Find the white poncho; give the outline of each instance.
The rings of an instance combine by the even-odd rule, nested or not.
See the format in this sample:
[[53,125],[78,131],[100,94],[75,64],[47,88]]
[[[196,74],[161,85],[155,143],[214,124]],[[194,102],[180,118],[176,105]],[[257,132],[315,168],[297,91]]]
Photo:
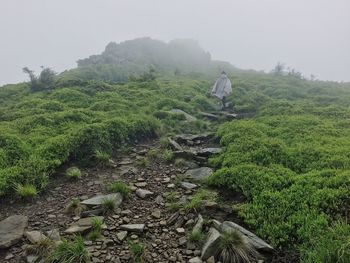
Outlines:
[[219,99],[223,99],[223,97],[225,97],[229,96],[232,92],[232,86],[231,82],[227,76],[227,75],[223,73],[220,78],[216,81],[212,89],[212,90],[211,94],[219,98]]

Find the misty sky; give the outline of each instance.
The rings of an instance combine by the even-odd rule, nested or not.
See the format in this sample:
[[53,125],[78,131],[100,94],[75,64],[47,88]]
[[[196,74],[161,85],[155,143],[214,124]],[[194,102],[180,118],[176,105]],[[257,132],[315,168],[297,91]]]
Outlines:
[[242,69],[271,70],[279,60],[309,76],[312,72],[318,79],[350,81],[350,0],[123,0],[0,0],[0,84],[11,83],[25,80],[26,76],[22,72],[22,67],[27,66],[38,71],[41,65],[48,66],[59,72],[76,66],[76,61],[89,55],[101,53],[108,42],[113,41],[119,42],[125,40],[146,36],[166,41],[176,38],[196,38],[203,48],[211,53],[213,58],[228,61]]

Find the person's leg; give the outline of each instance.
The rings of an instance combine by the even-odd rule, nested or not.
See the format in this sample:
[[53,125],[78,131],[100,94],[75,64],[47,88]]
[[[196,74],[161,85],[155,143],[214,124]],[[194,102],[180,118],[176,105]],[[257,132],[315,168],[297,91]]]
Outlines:
[[222,99],[222,109],[225,109],[226,105],[224,104],[226,104],[226,100],[225,95]]

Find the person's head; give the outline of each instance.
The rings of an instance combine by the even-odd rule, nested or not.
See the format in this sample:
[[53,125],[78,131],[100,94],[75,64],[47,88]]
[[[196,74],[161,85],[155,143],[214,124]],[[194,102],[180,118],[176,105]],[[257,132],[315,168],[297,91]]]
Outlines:
[[222,75],[226,75],[226,72],[224,71],[221,72]]

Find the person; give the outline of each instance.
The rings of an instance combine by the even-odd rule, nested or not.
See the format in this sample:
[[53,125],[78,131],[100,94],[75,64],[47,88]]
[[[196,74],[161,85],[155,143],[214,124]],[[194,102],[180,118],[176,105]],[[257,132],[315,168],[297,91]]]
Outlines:
[[220,99],[222,104],[222,109],[226,108],[225,107],[226,101],[226,97],[228,97],[231,93],[232,95],[232,85],[230,80],[227,76],[225,72],[226,71],[222,71],[221,75],[216,81],[213,87],[212,88],[211,94],[216,97]]

